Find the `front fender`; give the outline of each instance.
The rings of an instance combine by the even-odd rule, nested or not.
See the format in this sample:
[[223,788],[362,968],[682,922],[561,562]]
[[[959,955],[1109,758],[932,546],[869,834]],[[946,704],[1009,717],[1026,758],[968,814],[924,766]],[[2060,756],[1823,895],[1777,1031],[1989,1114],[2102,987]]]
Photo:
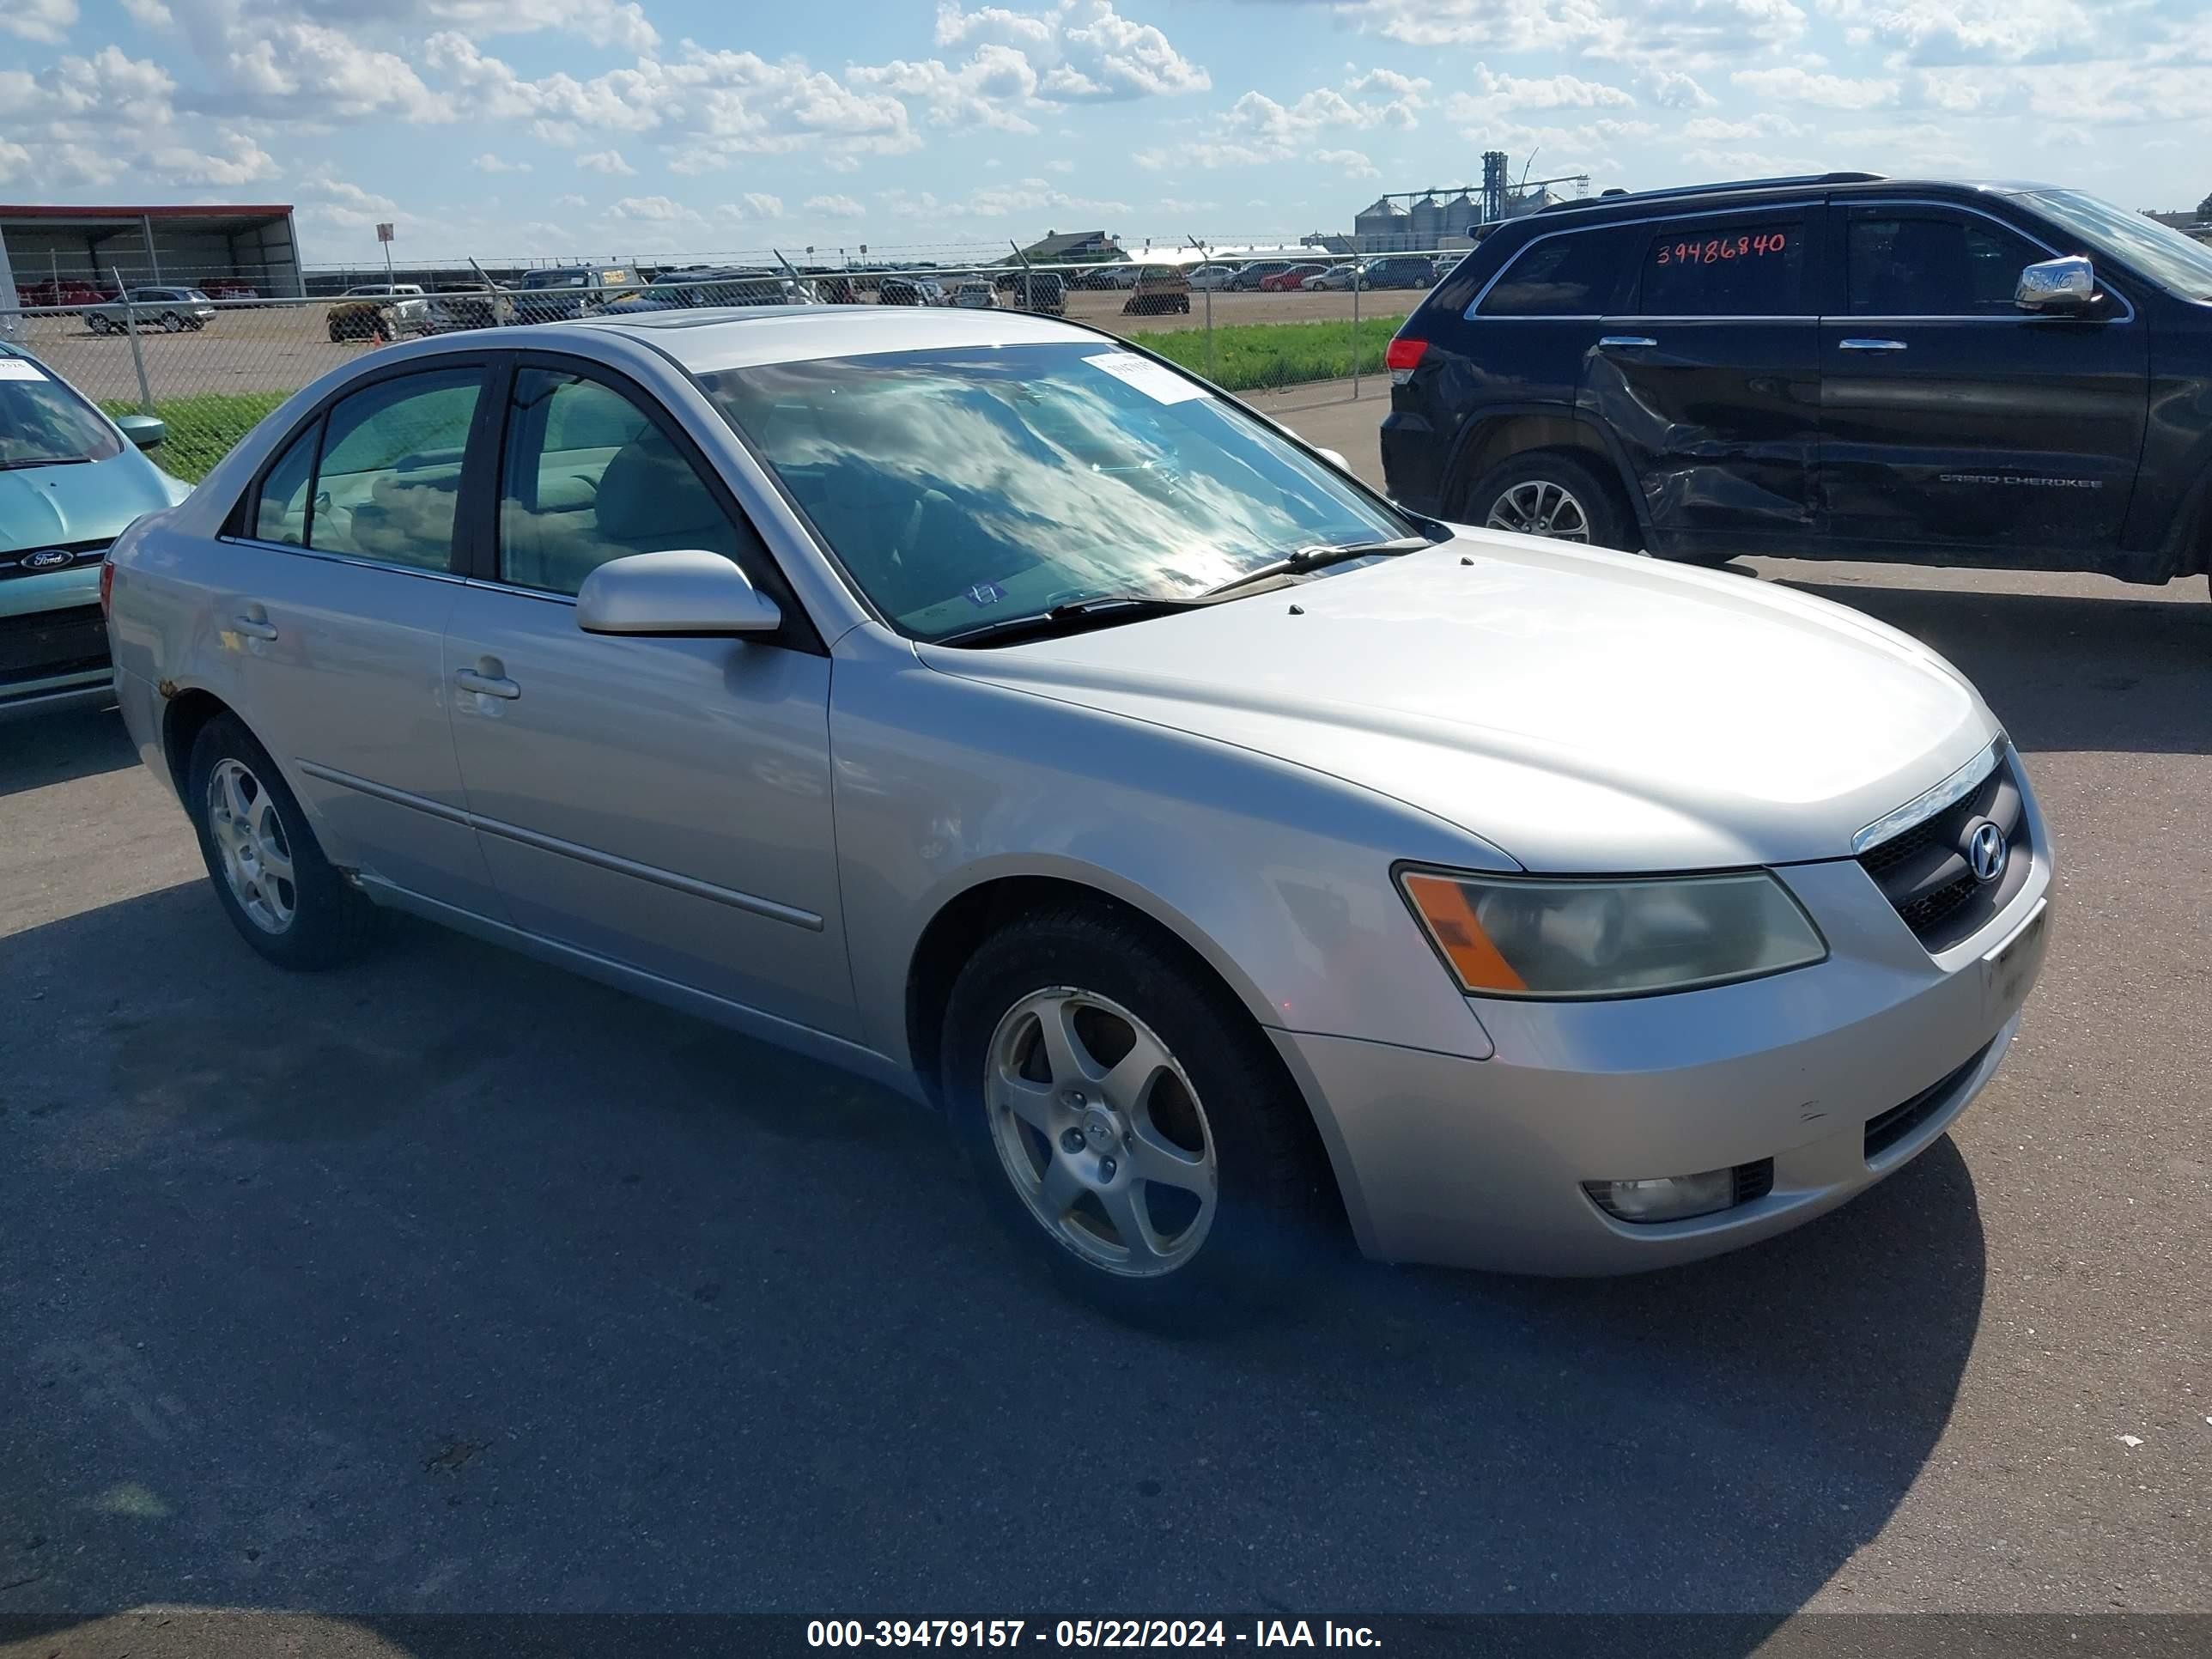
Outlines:
[[1424,941],[1390,878],[1396,860],[1494,864],[1496,853],[1455,827],[1342,781],[1212,739],[926,667],[902,640],[865,628],[839,641],[830,716],[839,863],[856,1000],[865,1041],[883,1054],[911,1063],[905,1020],[907,975],[925,930],[945,905],[983,883],[1020,875],[1072,881],[1117,898],[1156,920],[1208,962],[1261,1025],[1400,1043],[1480,1059],[1490,1040]]

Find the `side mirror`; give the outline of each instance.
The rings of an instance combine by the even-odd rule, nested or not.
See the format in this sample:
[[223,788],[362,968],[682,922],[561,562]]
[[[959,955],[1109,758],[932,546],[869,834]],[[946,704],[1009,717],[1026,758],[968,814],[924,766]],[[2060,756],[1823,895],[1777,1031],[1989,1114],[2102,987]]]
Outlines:
[[2094,264],[2088,258],[2076,255],[2063,257],[2028,265],[2022,270],[2015,291],[2015,306],[2025,311],[2064,314],[2081,312],[2091,306],[2098,295]]
[[775,602],[759,592],[734,562],[713,552],[692,550],[646,553],[621,557],[599,566],[586,576],[577,595],[576,623],[586,633],[617,635],[720,637],[768,633],[781,626],[781,612]]
[[166,422],[159,417],[139,414],[116,416],[116,424],[126,438],[140,450],[148,450],[161,444],[166,438]]

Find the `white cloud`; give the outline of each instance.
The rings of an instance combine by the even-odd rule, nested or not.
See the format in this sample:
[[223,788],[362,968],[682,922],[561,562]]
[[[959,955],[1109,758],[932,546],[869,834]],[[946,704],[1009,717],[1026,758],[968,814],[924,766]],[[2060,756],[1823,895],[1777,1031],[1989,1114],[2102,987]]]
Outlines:
[[824,194],[809,198],[804,204],[805,210],[819,216],[839,219],[854,219],[864,216],[866,210],[860,204],[850,196],[841,194]]
[[2075,0],[1820,0],[1823,10],[1864,31],[1867,39],[1900,49],[1911,62],[1931,64],[1984,63],[2017,64],[2057,52],[2079,58],[2093,42],[2107,52],[2118,33],[2131,33],[2126,7],[2094,11]]
[[1680,109],[1694,109],[1712,107],[1718,100],[1688,73],[1660,68],[1653,70],[1647,77],[1653,101],[1663,107]]
[[782,217],[785,205],[781,198],[774,194],[763,192],[745,192],[740,199],[744,217],[755,219],[772,219]]
[[51,44],[60,44],[78,19],[77,0],[9,0],[5,9],[0,9],[0,29],[27,40]]
[[573,165],[580,170],[607,175],[635,176],[636,169],[624,160],[619,150],[611,149],[606,150],[580,155],[574,158]]
[[581,195],[574,193],[565,193],[553,197],[548,205],[557,209],[572,210],[583,208],[587,204],[586,198]]
[[1543,77],[1525,77],[1492,72],[1486,64],[1477,64],[1473,76],[1473,88],[1500,110],[1612,107],[1632,106],[1637,100],[1621,88],[1562,73]]
[[1814,73],[1795,66],[1735,71],[1731,82],[1763,98],[1840,110],[1861,111],[1896,102],[1900,85],[1894,78],[1861,78]]
[[485,152],[476,156],[471,164],[477,170],[488,173],[526,173],[532,170],[532,163],[510,160],[490,152]]
[[986,42],[968,62],[953,70],[937,58],[915,63],[899,60],[880,66],[848,67],[847,78],[855,85],[878,88],[921,102],[938,125],[976,125],[1022,133],[1035,133],[1036,125],[1018,112],[1024,107],[1038,106],[1039,74],[1024,54],[1009,46]]
[[170,182],[234,187],[275,176],[279,170],[273,157],[242,132],[225,130],[220,136],[222,148],[203,149],[182,143],[158,146],[149,150],[143,160],[149,168]]
[[697,224],[704,222],[699,213],[665,195],[641,197],[625,197],[615,202],[610,210],[614,216],[628,221],[669,224]]
[[1353,178],[1372,178],[1380,176],[1379,169],[1375,167],[1366,154],[1356,149],[1327,149],[1316,152],[1313,159],[1321,165],[1340,168],[1346,176]]
[[1212,167],[1294,159],[1315,147],[1314,141],[1328,133],[1416,128],[1431,82],[1382,70],[1349,79],[1342,88],[1313,88],[1288,106],[1254,89],[1241,95],[1197,143],[1139,150],[1133,157],[1141,167],[1160,171],[1184,164]]
[[26,146],[0,138],[0,182],[27,176],[33,165],[31,152]]
[[163,0],[122,0],[123,9],[140,26],[149,28],[167,28],[173,25],[175,17]]

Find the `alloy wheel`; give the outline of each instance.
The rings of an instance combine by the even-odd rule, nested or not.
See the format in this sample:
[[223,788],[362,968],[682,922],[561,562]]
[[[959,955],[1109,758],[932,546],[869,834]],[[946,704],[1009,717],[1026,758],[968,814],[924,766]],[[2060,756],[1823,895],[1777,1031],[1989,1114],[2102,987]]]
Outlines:
[[988,1048],[983,1093],[994,1142],[1006,1174],[1036,1220],[1085,1261],[1109,1273],[1131,1278],[1158,1278],[1185,1266],[1201,1248],[1218,1208],[1218,1182],[1212,1133],[1194,1089],[1164,1041],[1126,1008],[1091,992],[1064,987],[1036,991],[1015,1004],[1000,1019]]
[[227,885],[240,908],[258,927],[270,934],[282,934],[290,927],[296,914],[297,896],[292,857],[280,816],[268,791],[248,767],[238,759],[225,757],[210,774],[207,803],[210,830],[219,854]]
[[1492,502],[1485,526],[1583,544],[1590,541],[1589,519],[1583,506],[1572,494],[1557,483],[1534,478],[1510,486]]

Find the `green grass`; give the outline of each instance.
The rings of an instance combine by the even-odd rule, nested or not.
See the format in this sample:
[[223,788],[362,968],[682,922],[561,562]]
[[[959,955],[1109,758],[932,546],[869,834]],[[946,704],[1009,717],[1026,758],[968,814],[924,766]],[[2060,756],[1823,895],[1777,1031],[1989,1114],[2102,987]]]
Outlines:
[[[1224,390],[1236,391],[1278,387],[1351,376],[1353,371],[1354,325],[1349,320],[1219,326],[1212,331],[1212,353],[1210,368],[1206,331],[1202,327],[1135,336],[1141,345],[1209,378]],[[1403,319],[1395,315],[1361,319],[1358,342],[1361,373],[1381,373],[1384,349]]]
[[[164,443],[151,456],[167,473],[196,483],[264,416],[282,404],[289,394],[283,392],[211,393],[157,400],[152,412],[167,423]],[[145,412],[134,399],[106,399],[100,406],[112,416]]]

